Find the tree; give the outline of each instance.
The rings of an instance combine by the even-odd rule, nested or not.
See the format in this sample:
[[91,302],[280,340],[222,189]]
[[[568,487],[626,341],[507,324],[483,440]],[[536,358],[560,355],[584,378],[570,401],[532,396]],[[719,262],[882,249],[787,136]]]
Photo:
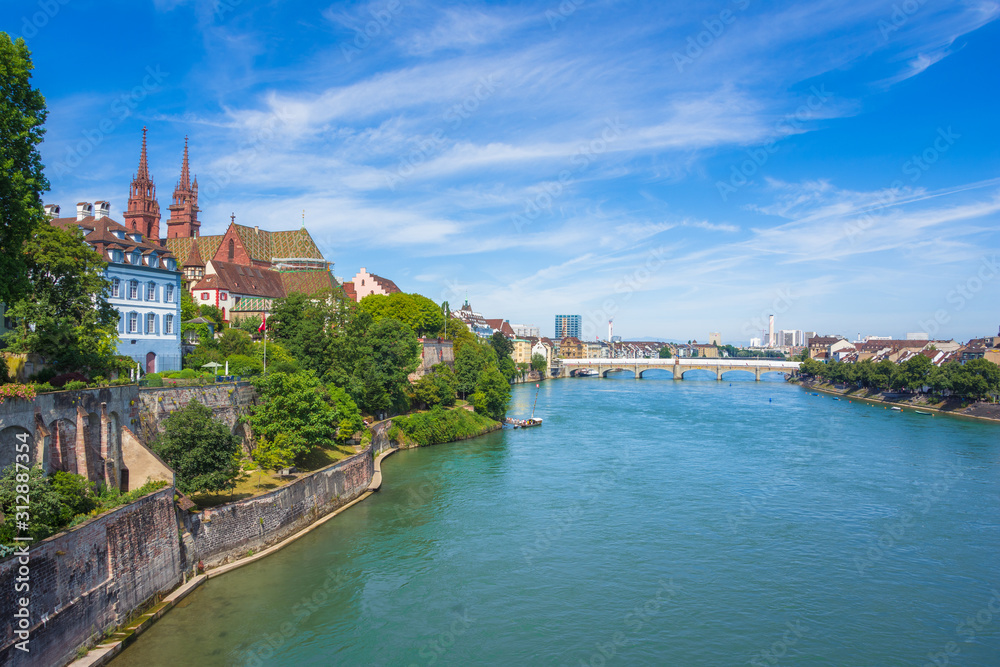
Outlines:
[[662,359],[667,359],[671,358],[672,354],[669,346],[665,345],[659,349],[658,357]]
[[473,402],[476,411],[498,421],[504,418],[510,399],[511,392],[510,385],[495,366],[489,365],[482,373],[477,384]]
[[368,350],[358,359],[349,392],[362,408],[372,414],[394,410],[403,412],[408,406],[407,391],[409,387],[408,375],[414,371],[419,364],[420,344],[413,330],[405,324],[393,318],[385,318],[372,324],[367,337]]
[[368,295],[359,302],[360,309],[371,314],[376,323],[384,318],[393,318],[409,326],[418,337],[439,337],[444,327],[445,316],[440,307],[428,298],[418,294],[395,293],[388,295]]
[[175,472],[177,488],[186,494],[201,491],[215,492],[234,487],[241,476],[240,460],[242,449],[240,438],[230,432],[227,426],[213,417],[211,409],[192,399],[185,407],[169,416],[164,423],[165,430],[155,441],[154,449]]
[[817,377],[822,377],[825,370],[825,364],[814,359],[806,359],[799,365],[800,373],[803,375]]
[[330,305],[332,297],[327,293],[313,297],[297,292],[293,292],[283,299],[279,299],[274,302],[268,326],[272,339],[281,342],[292,356],[305,368],[314,371],[318,376],[325,372],[332,339],[332,328],[336,316],[334,306]]
[[955,391],[967,398],[974,400],[982,400],[993,394],[1000,393],[1000,366],[986,359],[981,358],[968,361],[956,369],[955,376],[952,381]]
[[61,525],[67,525],[76,515],[85,514],[98,507],[98,503],[90,483],[86,477],[64,471],[55,471],[49,479],[52,488],[59,496],[61,508],[60,517]]
[[181,318],[182,322],[198,318],[200,313],[200,308],[195,302],[190,292],[186,289],[181,289]]
[[494,350],[496,354],[498,362],[502,362],[505,357],[510,357],[513,352],[513,342],[500,332],[494,332],[488,342]]
[[258,470],[257,488],[260,488],[262,470],[275,471],[287,467],[293,462],[295,457],[292,449],[287,443],[287,434],[278,434],[274,440],[260,439],[252,453],[252,459]]
[[215,306],[204,304],[199,305],[199,316],[211,320],[214,324],[214,333],[218,334],[222,331],[224,322],[221,309]]
[[47,226],[42,206],[42,193],[50,188],[44,173],[38,146],[42,142],[47,111],[44,98],[39,90],[31,87],[31,72],[34,67],[23,37],[13,42],[8,34],[0,32],[0,135],[3,139],[0,143],[0,263],[0,302],[11,304],[20,301],[29,290],[27,257],[20,250],[36,228]]
[[464,345],[470,343],[476,343],[477,339],[476,335],[470,331],[468,327],[462,320],[455,318],[450,318],[447,323],[446,338],[452,341],[454,354],[457,354]]
[[547,371],[547,361],[545,356],[539,353],[534,353],[531,358],[531,369],[543,374]]
[[416,400],[430,408],[440,404],[446,406],[454,405],[456,398],[456,378],[454,372],[447,364],[440,363],[433,366],[430,372],[420,378],[414,386],[414,396]]
[[280,448],[289,450],[294,458],[300,460],[316,447],[334,447],[337,443],[339,423],[344,415],[333,405],[328,392],[312,372],[302,371],[292,374],[272,373],[254,378],[253,383],[261,399],[259,404],[253,407],[250,415],[244,418],[250,426],[257,443],[277,443]]
[[[36,542],[54,534],[63,524],[62,518],[63,510],[59,493],[53,488],[41,467],[35,466],[26,471],[17,469],[16,465],[11,465],[4,469],[0,481],[0,510],[5,518],[0,524],[0,544],[11,545],[18,534],[31,536]],[[23,497],[30,498],[30,510],[26,516],[18,515],[18,506],[24,506]],[[16,521],[27,520],[28,530],[18,530]]]
[[252,341],[250,334],[238,328],[228,328],[223,330],[218,339],[218,344],[220,352],[226,357],[233,355],[249,355]]
[[110,291],[110,283],[104,275],[106,264],[101,257],[85,243],[81,232],[77,229],[65,230],[45,224],[36,228],[24,246],[23,256],[30,288],[28,295],[11,305],[6,315],[15,319],[18,325],[5,337],[12,351],[38,354],[48,359],[60,371],[82,371],[105,375],[116,368],[117,328],[120,314],[107,301]]
[[487,365],[495,364],[495,355],[492,349],[478,343],[474,343],[463,346],[457,353],[455,361],[456,389],[463,399],[475,391],[480,375]]
[[930,358],[921,354],[918,354],[901,364],[899,370],[896,382],[899,387],[906,388],[911,390],[918,391],[924,386],[928,384],[931,373],[934,367]]

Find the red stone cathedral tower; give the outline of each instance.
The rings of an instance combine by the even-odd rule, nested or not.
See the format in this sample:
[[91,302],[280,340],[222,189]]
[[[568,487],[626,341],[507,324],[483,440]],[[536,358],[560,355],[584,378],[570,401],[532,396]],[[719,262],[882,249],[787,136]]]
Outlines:
[[148,171],[146,140],[147,129],[143,126],[143,137],[139,168],[131,183],[127,210],[123,214],[125,225],[129,230],[138,231],[149,239],[158,240],[159,236],[160,208],[156,198],[155,185]]
[[188,151],[188,140],[185,136],[185,142],[181,174],[173,194],[173,203],[168,207],[171,213],[170,217],[167,222],[167,238],[199,237],[200,221],[196,218],[199,211],[198,204],[198,185],[196,176],[192,184],[189,174]]

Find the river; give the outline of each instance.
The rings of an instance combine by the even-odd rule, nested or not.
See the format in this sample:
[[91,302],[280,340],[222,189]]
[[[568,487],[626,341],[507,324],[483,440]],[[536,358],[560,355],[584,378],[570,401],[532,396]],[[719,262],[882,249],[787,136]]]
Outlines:
[[[114,660],[114,667],[165,665],[776,665],[1000,665],[1000,426],[939,416],[920,416],[817,395],[781,382],[674,381],[666,375],[634,381],[630,375],[544,382],[537,402],[542,428],[498,432],[465,442],[399,452],[385,460],[383,490],[272,556],[205,583]],[[515,386],[511,416],[530,414],[535,386]]]

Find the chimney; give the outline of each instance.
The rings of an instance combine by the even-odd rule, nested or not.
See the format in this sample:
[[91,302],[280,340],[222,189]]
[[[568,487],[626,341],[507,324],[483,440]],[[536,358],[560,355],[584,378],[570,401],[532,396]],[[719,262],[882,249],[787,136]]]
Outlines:
[[259,226],[255,225],[255,234],[258,234],[259,236]]
[[50,204],[44,206],[45,213],[48,218],[52,219],[60,216],[60,206],[56,204]]
[[106,201],[97,201],[94,205],[94,213],[95,219],[100,219],[105,217],[109,217],[110,213],[110,203]]
[[77,221],[80,221],[87,217],[93,216],[93,207],[91,203],[87,202],[79,202],[77,205]]

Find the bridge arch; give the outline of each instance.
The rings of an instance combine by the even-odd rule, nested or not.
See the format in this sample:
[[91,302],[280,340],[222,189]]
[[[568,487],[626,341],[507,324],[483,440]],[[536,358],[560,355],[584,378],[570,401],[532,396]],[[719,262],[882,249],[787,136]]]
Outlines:
[[650,379],[673,379],[673,367],[653,367],[651,368],[645,368],[639,371],[638,377],[642,379],[647,377],[647,374]]
[[728,369],[723,371],[720,378],[730,381],[737,381],[756,380],[756,374],[753,369],[740,368],[736,369]]
[[627,373],[630,377],[635,378],[636,376],[634,369],[618,366],[613,367],[605,369],[600,375],[604,378],[608,378],[610,373]]

